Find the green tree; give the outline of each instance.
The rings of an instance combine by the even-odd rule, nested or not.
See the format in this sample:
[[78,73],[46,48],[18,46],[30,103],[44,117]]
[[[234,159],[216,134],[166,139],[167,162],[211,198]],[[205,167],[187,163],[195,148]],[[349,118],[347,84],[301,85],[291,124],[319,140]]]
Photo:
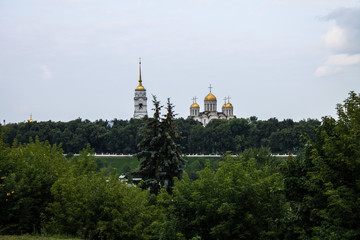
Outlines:
[[161,194],[159,196],[159,203],[165,206],[167,213],[167,221],[163,230],[164,235],[163,239],[177,239],[184,235],[184,239],[190,239],[196,237],[201,237],[201,239],[282,239],[282,234],[280,224],[284,211],[284,198],[282,192],[282,182],[279,174],[257,169],[255,159],[246,160],[242,157],[237,158],[227,157],[220,168],[215,172],[208,167],[199,173],[199,179],[192,181],[185,174],[183,179],[176,183],[172,196]]
[[32,139],[29,144],[17,146],[16,141],[11,149],[6,148],[2,142],[0,144],[0,173],[1,177],[0,194],[0,234],[17,234],[39,232],[41,228],[40,221],[40,214],[44,211],[46,206],[52,199],[50,189],[53,184],[58,178],[69,166],[68,161],[62,154],[62,149],[56,145],[52,146],[46,142],[40,142],[37,137],[34,142]]
[[145,126],[141,129],[142,141],[138,144],[140,152],[136,154],[137,158],[142,161],[140,164],[140,169],[136,174],[140,176],[143,180],[142,187],[146,189],[149,188],[151,193],[157,194],[161,188],[166,188],[168,192],[171,192],[173,185],[173,178],[176,177],[180,178],[186,161],[182,158],[180,146],[174,141],[180,137],[173,123],[174,117],[173,106],[168,98],[166,118],[161,119],[160,114],[161,109],[160,102],[153,96],[154,111],[155,110],[153,118],[149,118],[145,119]]
[[98,172],[93,169],[94,158],[86,149],[80,153],[79,160],[73,161],[72,167],[55,182],[51,188],[51,193],[53,197],[53,201],[49,203],[43,215],[43,230],[49,234],[54,234],[80,236],[85,239],[153,239],[153,230],[150,226],[158,216],[156,210],[149,202],[148,192],[140,190],[140,188],[128,186],[125,182],[120,181],[115,171],[108,175],[104,172]]
[[330,239],[360,239],[360,229],[359,225],[360,217],[360,107],[360,95],[350,91],[349,96],[342,105],[340,103],[337,107],[338,120],[328,117],[324,117],[321,126],[317,129],[314,143],[308,138],[306,144],[306,153],[303,161],[291,160],[287,163],[284,174],[285,178],[286,193],[291,205],[292,210],[289,214],[288,219],[290,224],[297,234],[297,238]]

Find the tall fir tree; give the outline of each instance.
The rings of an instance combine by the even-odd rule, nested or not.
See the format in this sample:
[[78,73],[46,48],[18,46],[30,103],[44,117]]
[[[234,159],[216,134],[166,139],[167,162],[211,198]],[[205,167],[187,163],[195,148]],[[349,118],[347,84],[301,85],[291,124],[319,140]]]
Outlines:
[[181,178],[185,165],[186,161],[182,157],[181,150],[181,146],[177,142],[181,142],[181,137],[174,124],[174,119],[176,115],[173,110],[174,106],[171,103],[168,97],[167,108],[167,114],[163,116],[166,117],[162,121],[163,132],[164,136],[164,144],[162,150],[164,153],[164,167],[166,174],[164,181],[164,186],[168,192],[171,192],[174,185],[174,177]]
[[136,174],[143,179],[142,187],[146,189],[149,188],[151,193],[158,194],[161,188],[165,188],[169,192],[171,192],[174,184],[174,177],[180,178],[182,174],[185,165],[185,161],[181,156],[181,147],[175,142],[180,139],[180,135],[177,131],[174,125],[174,119],[175,115],[173,111],[173,106],[168,98],[167,113],[163,119],[160,116],[161,106],[159,101],[153,95],[154,113],[154,117],[145,119],[145,125],[140,131],[142,139],[138,146],[139,151],[136,155],[137,159],[142,161],[140,164],[140,169]]

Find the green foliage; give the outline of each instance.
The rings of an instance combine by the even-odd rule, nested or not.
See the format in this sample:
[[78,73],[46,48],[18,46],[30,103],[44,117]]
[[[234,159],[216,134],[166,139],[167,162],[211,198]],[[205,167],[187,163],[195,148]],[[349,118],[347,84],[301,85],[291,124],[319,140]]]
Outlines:
[[54,198],[54,202],[50,203],[44,216],[44,228],[48,233],[77,235],[87,239],[151,239],[152,233],[150,226],[155,218],[153,208],[148,202],[147,193],[137,188],[128,186],[119,180],[116,174],[106,177],[104,173],[92,172],[83,175],[70,174],[61,178],[55,183],[51,189]]
[[[98,126],[91,130],[92,123],[80,119],[66,123],[30,123],[1,127],[0,132],[0,234],[38,233],[77,236],[87,239],[275,239],[360,239],[360,110],[360,95],[351,92],[343,104],[337,106],[338,120],[324,116],[320,127],[312,134],[318,123],[315,119],[297,123],[290,120],[279,121],[274,118],[264,122],[255,118],[211,121],[205,128],[191,120],[174,120],[173,106],[168,101],[167,114],[160,118],[160,104],[154,98],[155,108],[154,118],[145,119],[146,124],[142,131],[142,139],[135,134],[142,121],[114,121],[112,126],[103,121],[94,122]],[[115,170],[99,172],[92,150],[87,143],[94,141],[103,149],[111,149],[101,143],[105,138],[124,151],[124,139],[131,143],[126,151],[131,151],[130,145],[140,141],[140,152],[137,156],[144,159],[140,166],[145,188],[149,187],[156,196],[133,185],[120,181]],[[19,142],[24,142],[22,136],[32,136],[40,132],[45,135],[50,131],[55,131],[47,137],[65,140],[66,150],[83,146],[79,157],[64,156],[61,146],[42,142],[38,138],[26,140],[28,144],[20,144],[15,140],[11,147],[6,142],[10,136],[19,138]],[[180,179],[184,164],[179,143],[188,151],[221,152],[228,150],[240,152],[238,158],[227,155],[223,158],[212,158],[208,161],[196,158],[189,159],[184,176]],[[290,149],[297,151],[300,147],[294,139],[301,134],[305,147],[301,158],[280,159],[272,157],[270,153],[275,149],[280,152]],[[124,172],[137,167],[129,164],[121,167]],[[176,128],[183,128],[183,134],[187,139],[180,138]],[[86,139],[93,134],[94,140]]]
[[[301,134],[305,133],[309,135],[312,140],[315,137],[313,133],[314,129],[320,124],[320,121],[311,119],[303,120],[295,122],[290,119],[280,121],[275,118],[271,118],[267,120],[258,120],[255,116],[247,119],[243,118],[227,120],[215,120],[210,122],[207,126],[203,127],[201,123],[192,119],[184,119],[182,118],[174,119],[173,123],[176,127],[181,135],[181,139],[176,139],[175,142],[181,145],[182,152],[187,153],[201,153],[206,154],[215,153],[224,154],[228,151],[239,153],[249,148],[269,147],[272,153],[296,153],[303,147],[299,139]],[[94,148],[96,153],[135,154],[138,150],[137,146],[142,138],[138,131],[144,123],[144,119],[132,119],[128,121],[115,119],[111,121],[98,120],[94,122],[86,120],[79,119],[67,122],[40,122],[9,124],[5,126],[0,126],[5,132],[5,136],[4,141],[11,145],[15,139],[22,143],[28,143],[29,137],[39,136],[40,141],[47,141],[51,144],[62,144],[65,153],[78,153],[89,144]]]
[[134,173],[143,179],[142,187],[145,189],[149,188],[151,193],[158,194],[161,188],[165,188],[170,193],[174,184],[174,177],[180,178],[184,169],[185,161],[182,157],[180,146],[175,141],[180,139],[180,136],[173,123],[175,115],[173,111],[173,107],[168,98],[167,113],[164,119],[161,119],[160,114],[161,108],[160,103],[154,95],[153,103],[155,108],[154,117],[145,119],[145,125],[141,130],[142,141],[138,144],[140,153],[135,154],[140,161],[141,160],[139,172]]
[[62,239],[67,240],[80,240],[80,238],[75,238],[63,236],[49,236],[25,235],[0,235],[0,240],[58,240]]
[[113,157],[109,157],[105,156],[105,157],[100,156],[96,156],[95,159],[97,166],[98,169],[102,169],[105,168],[109,171],[116,169],[116,170],[118,174],[122,174],[129,173],[134,171],[138,168],[139,164],[139,161],[134,157],[118,157],[120,156]]
[[288,215],[288,226],[291,226],[295,231],[296,235],[290,238],[315,239],[358,239],[360,235],[359,223],[360,219],[360,126],[360,96],[351,91],[348,99],[345,100],[343,105],[337,105],[338,120],[328,117],[324,117],[321,125],[316,132],[316,139],[314,143],[308,139],[306,145],[306,153],[303,161],[290,159],[284,169],[286,192],[292,210]]
[[43,233],[78,236],[88,239],[153,239],[153,229],[149,227],[157,219],[156,211],[149,202],[148,193],[119,181],[118,175],[114,172],[107,177],[104,172],[97,172],[96,164],[89,146],[81,152],[79,157],[68,159],[63,156],[61,148],[56,145],[52,146],[46,142],[41,142],[36,137],[35,141],[30,140],[29,144],[17,146],[16,142],[11,149],[0,140],[0,227],[1,234]]
[[0,191],[0,233],[15,234],[38,232],[40,229],[40,215],[44,210],[46,206],[52,199],[50,189],[53,184],[69,165],[67,160],[62,154],[62,150],[57,145],[52,146],[46,142],[40,142],[37,137],[34,141],[30,139],[30,144],[16,146],[16,142],[11,149],[6,147],[2,141],[0,141],[0,174],[1,178]]
[[173,196],[169,197],[163,193],[159,196],[159,201],[167,210],[167,224],[163,231],[164,237],[161,239],[180,239],[175,236],[183,236],[187,239],[198,237],[202,239],[277,239],[281,238],[281,233],[279,225],[284,211],[284,199],[282,193],[282,183],[280,175],[271,173],[256,168],[256,163],[253,158],[246,160],[242,157],[237,158],[227,157],[216,173],[208,167],[199,173],[199,179],[192,181],[185,175],[182,180],[176,182],[175,187],[173,192]]
[[218,169],[219,165],[219,163],[224,159],[221,157],[213,157],[209,158],[205,157],[185,157],[186,161],[186,165],[184,171],[185,172],[186,172],[188,176],[191,180],[195,180],[199,178],[197,173],[202,170],[207,166],[209,166],[214,170]]

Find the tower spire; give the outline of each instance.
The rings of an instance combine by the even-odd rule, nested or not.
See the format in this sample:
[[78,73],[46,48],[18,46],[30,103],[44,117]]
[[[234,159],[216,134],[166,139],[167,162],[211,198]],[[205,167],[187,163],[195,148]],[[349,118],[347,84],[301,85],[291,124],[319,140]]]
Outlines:
[[142,85],[141,72],[141,58],[139,58],[139,85]]
[[141,58],[139,58],[139,78],[138,82],[139,80],[139,84],[138,87],[134,90],[140,90],[144,91],[145,89],[142,84],[141,71]]

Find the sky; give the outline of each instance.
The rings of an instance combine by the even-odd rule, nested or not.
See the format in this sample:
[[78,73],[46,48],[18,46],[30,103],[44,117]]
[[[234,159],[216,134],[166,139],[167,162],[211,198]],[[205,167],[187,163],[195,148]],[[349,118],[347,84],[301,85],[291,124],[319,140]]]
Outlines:
[[212,85],[212,92],[217,98],[218,112],[224,103],[224,98],[230,96],[230,101],[234,107],[234,114],[239,118],[257,117],[263,121],[271,118],[300,120],[311,118],[320,119],[324,116],[336,117],[336,105],[343,102],[351,90],[360,93],[360,0],[185,0],[179,1],[153,0],[0,0],[0,121],[8,123],[23,122],[31,117],[37,121],[70,121],[78,118],[94,120],[131,119],[134,112],[134,91],[138,84],[138,61],[141,56],[143,86],[147,89],[149,115],[153,114],[152,95],[156,95],[164,106],[168,97],[173,104],[178,117],[187,118],[193,97],[197,97],[201,112],[204,108],[203,101]]

